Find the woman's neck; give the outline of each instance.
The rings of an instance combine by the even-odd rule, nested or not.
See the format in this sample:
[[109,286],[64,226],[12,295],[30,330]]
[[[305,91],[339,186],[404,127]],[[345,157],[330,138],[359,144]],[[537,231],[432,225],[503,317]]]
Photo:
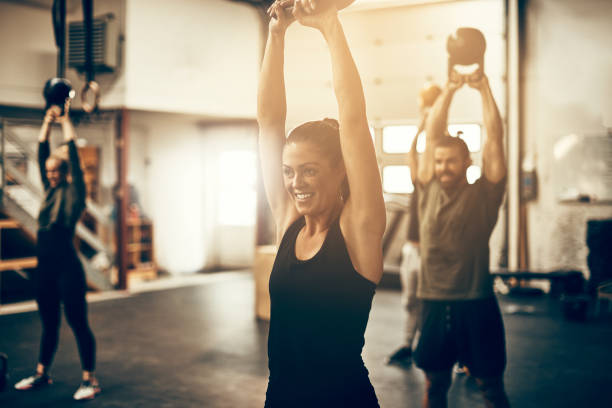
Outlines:
[[343,207],[343,204],[340,200],[335,206],[328,211],[314,215],[304,215],[305,223],[304,232],[308,235],[314,235],[323,231],[327,231],[336,218],[340,215]]

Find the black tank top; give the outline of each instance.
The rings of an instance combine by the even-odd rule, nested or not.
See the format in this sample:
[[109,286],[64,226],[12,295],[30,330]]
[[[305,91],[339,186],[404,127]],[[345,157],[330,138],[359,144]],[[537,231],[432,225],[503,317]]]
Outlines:
[[321,248],[311,259],[303,261],[296,258],[295,244],[298,234],[305,224],[304,218],[299,218],[287,230],[279,247],[270,278],[271,316],[268,346],[270,376],[266,398],[266,407],[378,407],[377,400],[361,355],[364,342],[364,335],[376,285],[358,273],[352,265],[337,219],[331,225]]

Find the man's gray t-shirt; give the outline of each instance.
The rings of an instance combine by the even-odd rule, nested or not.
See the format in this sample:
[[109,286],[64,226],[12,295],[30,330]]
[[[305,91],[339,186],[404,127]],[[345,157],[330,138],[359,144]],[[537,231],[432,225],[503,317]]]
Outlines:
[[494,184],[482,177],[473,184],[465,184],[448,194],[442,188],[438,180],[434,179],[425,185],[417,184],[419,199],[418,208],[420,243],[422,266],[420,271],[417,297],[432,300],[462,300],[483,298],[493,296],[492,279],[489,270],[489,239],[498,217],[498,213],[505,191],[505,179]]

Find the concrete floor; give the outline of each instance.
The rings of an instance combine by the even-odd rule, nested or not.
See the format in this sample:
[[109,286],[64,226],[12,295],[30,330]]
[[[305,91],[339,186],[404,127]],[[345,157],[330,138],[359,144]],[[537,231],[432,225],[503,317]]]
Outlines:
[[[98,376],[104,391],[95,400],[86,403],[88,407],[263,407],[267,378],[267,324],[253,318],[253,282],[249,273],[232,273],[209,280],[193,281],[193,285],[132,294],[90,304],[90,321],[98,342]],[[558,302],[545,297],[525,299],[501,297],[507,336],[509,362],[505,377],[507,391],[513,407],[612,407],[612,325],[609,317],[583,323],[565,321],[560,314]],[[54,385],[37,391],[19,392],[12,389],[12,383],[31,373],[36,363],[40,326],[37,312],[0,315],[0,350],[9,355],[10,385],[0,396],[0,407],[66,407],[81,405],[70,398],[79,384],[80,367],[75,342],[69,327],[63,322],[60,345],[52,371]],[[367,331],[364,358],[381,405],[388,408],[419,407],[423,392],[423,374],[415,367],[407,369],[385,365],[384,358],[400,344],[403,318],[398,291],[379,289],[376,294]],[[472,379],[456,377],[450,392],[449,407],[483,407],[480,396]]]

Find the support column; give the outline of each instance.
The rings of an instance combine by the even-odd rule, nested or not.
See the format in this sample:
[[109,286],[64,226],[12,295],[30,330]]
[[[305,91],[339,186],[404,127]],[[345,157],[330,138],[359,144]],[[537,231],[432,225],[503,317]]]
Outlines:
[[508,269],[513,270],[519,269],[520,264],[519,250],[520,246],[520,140],[520,69],[519,60],[520,54],[519,39],[519,0],[507,0],[506,6],[507,32],[507,92],[508,96],[507,111],[508,128],[507,142],[508,172],[508,231]]
[[129,192],[127,180],[128,138],[129,113],[124,107],[118,111],[116,119],[116,142],[117,175],[116,196],[115,194],[117,212],[116,229],[118,280],[118,288],[123,290],[127,289],[127,264],[128,260],[127,247],[127,212],[129,197]]

